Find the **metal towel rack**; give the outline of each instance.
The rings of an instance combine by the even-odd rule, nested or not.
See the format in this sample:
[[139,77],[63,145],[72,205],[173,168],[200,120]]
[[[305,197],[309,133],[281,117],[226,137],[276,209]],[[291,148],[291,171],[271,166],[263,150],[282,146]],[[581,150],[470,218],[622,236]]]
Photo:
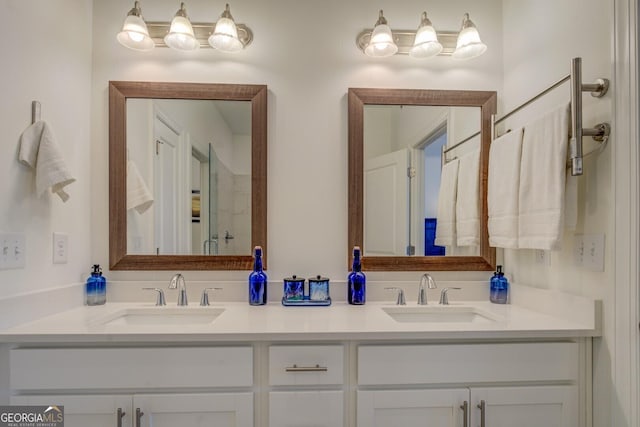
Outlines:
[[[583,155],[582,136],[592,136],[594,140],[603,145],[608,141],[611,129],[610,124],[605,122],[598,124],[591,128],[582,128],[582,92],[590,92],[593,97],[600,98],[607,93],[609,86],[609,79],[599,78],[593,84],[582,84],[582,58],[572,58],[571,67],[571,73],[515,108],[498,119],[493,116],[491,129],[493,141],[495,133],[495,125],[505,120],[566,82],[571,80],[571,119],[569,147],[571,174],[575,176],[583,174],[583,157],[600,149],[596,149]],[[443,165],[446,161],[445,154],[478,136],[481,132],[478,132],[452,146],[442,150]]]
[[35,100],[33,101],[32,102],[32,121],[31,123],[33,124],[41,120],[41,104],[39,101]]

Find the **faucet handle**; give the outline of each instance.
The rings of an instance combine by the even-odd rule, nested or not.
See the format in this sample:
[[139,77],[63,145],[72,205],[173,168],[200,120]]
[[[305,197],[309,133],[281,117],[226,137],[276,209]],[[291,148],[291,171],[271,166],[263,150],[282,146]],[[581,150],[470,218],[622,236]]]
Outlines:
[[164,292],[163,290],[159,288],[150,287],[141,288],[144,290],[150,290],[158,292],[155,306],[165,306],[166,302]]
[[448,291],[451,290],[460,290],[463,288],[457,287],[451,287],[449,288],[443,288],[441,291],[440,299],[439,304],[444,305],[449,305],[448,298]]
[[386,287],[385,290],[397,291],[397,296],[396,305],[406,305],[405,294],[404,296],[404,291],[402,288],[396,287]]
[[202,292],[200,303],[200,306],[210,306],[208,292],[210,290],[221,290],[224,288],[216,287],[212,287],[210,288],[204,288]]

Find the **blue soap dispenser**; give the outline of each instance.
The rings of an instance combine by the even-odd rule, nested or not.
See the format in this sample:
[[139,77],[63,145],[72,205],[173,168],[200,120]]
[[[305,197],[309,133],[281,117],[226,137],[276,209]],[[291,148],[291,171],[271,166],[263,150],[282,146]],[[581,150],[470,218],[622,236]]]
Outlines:
[[502,266],[498,264],[497,269],[490,281],[490,302],[498,304],[506,304],[508,300],[508,296],[509,284],[507,279],[502,271]]
[[254,248],[254,265],[253,270],[250,274],[248,279],[249,285],[249,305],[265,305],[267,302],[267,275],[263,272],[262,255],[262,249],[259,245]]
[[102,271],[99,264],[95,264],[92,268],[92,272],[86,282],[86,304],[90,306],[98,305],[102,305],[106,303],[106,278],[102,275]]

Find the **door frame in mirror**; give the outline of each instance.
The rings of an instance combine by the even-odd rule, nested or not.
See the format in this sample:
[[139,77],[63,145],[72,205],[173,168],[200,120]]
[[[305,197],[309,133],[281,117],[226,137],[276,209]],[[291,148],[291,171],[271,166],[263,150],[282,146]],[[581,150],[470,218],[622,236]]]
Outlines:
[[[348,265],[350,269],[352,247],[359,246],[363,249],[362,268],[368,271],[485,271],[494,270],[496,262],[495,248],[489,246],[487,223],[488,218],[487,193],[489,151],[491,140],[491,115],[496,114],[497,102],[497,93],[492,91],[431,90],[400,89],[349,88],[348,93],[348,256]],[[397,105],[475,107],[481,108],[481,142],[480,165],[481,232],[479,256],[366,256],[366,249],[363,245],[364,223],[364,105]]]
[[252,254],[219,256],[209,255],[127,255],[126,160],[126,98],[146,98],[251,101],[251,195],[251,238],[252,246],[263,246],[263,263],[266,270],[267,235],[267,85],[146,82],[120,81],[109,81],[109,262],[111,270],[250,270],[254,264]]

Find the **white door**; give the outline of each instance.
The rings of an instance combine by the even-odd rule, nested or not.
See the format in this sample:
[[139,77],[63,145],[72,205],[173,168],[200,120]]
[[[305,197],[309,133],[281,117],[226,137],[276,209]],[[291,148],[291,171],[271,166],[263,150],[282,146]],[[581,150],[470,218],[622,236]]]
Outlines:
[[407,173],[410,162],[410,152],[407,148],[398,151],[365,160],[364,183],[364,252],[370,256],[405,256],[409,242],[409,205],[410,181]]
[[157,116],[154,121],[154,141],[156,154],[154,164],[155,227],[155,245],[159,254],[180,254],[178,245],[179,219],[178,210],[180,206],[179,188],[178,184],[184,181],[179,179],[179,147],[180,135]]
[[200,393],[198,394],[173,394],[135,395],[133,400],[134,410],[134,418],[136,418],[135,412],[139,410],[140,423],[135,427],[252,427],[254,414],[253,407],[253,393]]
[[[459,389],[409,390],[357,391],[357,427],[462,427],[467,425],[464,421],[464,404],[469,401],[469,390],[465,388]],[[515,424],[510,427],[520,426]]]
[[344,393],[340,391],[291,391],[287,392],[269,392],[269,427],[342,427],[344,423]]
[[132,427],[132,413],[131,409],[132,399],[130,395],[58,395],[52,396],[35,395],[31,396],[12,396],[11,405],[56,405],[64,407],[64,427]]
[[[471,388],[471,426],[510,427],[578,427],[580,424],[578,406],[578,391],[577,386],[545,386],[535,387],[530,387]],[[477,408],[484,403],[484,409]],[[484,423],[481,421],[484,414]]]

